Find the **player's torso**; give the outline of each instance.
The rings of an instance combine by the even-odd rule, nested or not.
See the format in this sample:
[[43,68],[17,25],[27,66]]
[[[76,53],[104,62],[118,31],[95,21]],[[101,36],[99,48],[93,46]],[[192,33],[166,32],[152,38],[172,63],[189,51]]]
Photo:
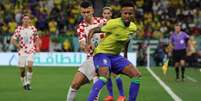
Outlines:
[[26,45],[27,46],[32,45],[32,44],[34,40],[33,41],[34,35],[34,33],[32,29],[28,28],[24,28],[24,29],[20,31],[19,38],[20,44],[22,44],[22,43]]
[[182,49],[186,48],[186,38],[184,33],[180,32],[179,34],[174,33],[173,36],[173,42],[172,42],[175,49]]
[[27,27],[29,28],[22,28],[19,32],[19,43],[22,48],[23,49],[25,53],[31,53],[29,52],[33,53],[35,51],[34,48],[35,50],[34,41],[34,34],[35,32],[33,28],[31,27]]
[[[112,29],[111,34],[106,34],[106,36],[100,43],[96,49],[96,53],[104,53],[119,54],[125,46],[125,45],[129,39],[129,38],[133,32],[134,31],[130,30],[130,27],[126,27],[121,24],[116,23],[118,24],[117,25],[116,27]],[[117,21],[120,23],[122,23],[121,21]]]

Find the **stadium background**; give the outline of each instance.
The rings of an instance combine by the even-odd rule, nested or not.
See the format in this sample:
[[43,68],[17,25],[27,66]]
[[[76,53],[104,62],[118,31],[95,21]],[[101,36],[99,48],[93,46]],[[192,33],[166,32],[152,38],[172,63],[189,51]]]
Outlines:
[[[138,66],[145,66],[147,62],[147,54],[145,49],[149,45],[151,49],[151,66],[153,67],[162,65],[162,61],[157,65],[155,59],[156,54],[160,54],[164,58],[170,57],[166,52],[168,49],[167,44],[169,35],[174,29],[174,24],[178,21],[181,25],[183,30],[193,37],[193,39],[197,44],[193,45],[196,50],[194,53],[189,55],[189,67],[201,67],[201,7],[201,0],[131,0],[136,3],[135,23],[140,27],[130,44],[129,48],[129,52],[138,52],[137,63]],[[16,52],[16,48],[10,44],[10,39],[17,25],[20,24],[21,16],[26,13],[32,16],[33,23],[37,28],[42,41],[41,52],[80,52],[78,40],[75,30],[76,26],[80,21],[82,19],[79,13],[79,3],[83,0],[0,0],[0,53],[12,52]],[[42,93],[31,92],[30,95],[24,95],[20,88],[19,81],[17,77],[17,70],[13,68],[7,68],[12,66],[1,66],[0,72],[0,101],[38,101],[42,100],[46,101],[65,100],[68,85],[76,70],[76,68],[60,68],[54,67],[46,69],[41,69],[39,66],[34,69],[35,73],[33,79],[33,88]],[[200,85],[201,84],[200,73],[197,69],[189,68],[187,74],[194,78],[197,81],[187,80],[185,84],[179,85],[174,82],[174,73],[173,69],[170,69],[169,74],[164,77],[159,68],[152,69],[167,83],[171,86],[173,90],[181,96],[185,101],[197,101],[201,100],[199,96],[201,90]],[[139,99],[141,101],[155,101],[160,99],[164,101],[170,101],[172,100],[154,80],[148,72],[143,67],[139,69],[145,74],[142,89]],[[95,16],[101,16],[101,11],[104,6],[111,6],[113,10],[113,18],[119,17],[119,0],[89,0],[93,3],[95,11]],[[78,99],[86,99],[87,94],[85,92],[90,90],[90,85],[89,85],[82,88]],[[45,94],[43,93],[48,92],[59,92],[59,96],[54,95],[54,93],[49,93]],[[156,49],[162,49],[164,52],[157,52]],[[147,94],[150,98],[144,98]],[[46,87],[50,84],[53,87]],[[54,83],[57,79],[59,83]],[[43,96],[38,98],[37,96]],[[103,95],[108,93],[103,93]],[[4,97],[9,96],[11,97]]]
[[[79,13],[79,3],[83,0],[1,0],[0,3],[0,41],[0,51],[4,52],[15,51],[17,49],[10,44],[10,38],[14,31],[17,25],[20,24],[21,17],[23,14],[27,14],[31,15],[33,20],[33,24],[38,28],[38,32],[41,37],[42,41],[41,52],[79,52],[80,50],[77,36],[75,30],[76,26],[80,21],[82,19]],[[181,25],[183,30],[193,37],[198,44],[194,45],[198,53],[201,49],[201,8],[200,10],[201,2],[198,0],[131,0],[135,2],[136,6],[135,21],[139,28],[134,39],[130,42],[129,52],[136,51],[140,52],[138,64],[143,64],[147,61],[142,61],[144,56],[143,53],[144,50],[139,50],[149,44],[152,52],[153,53],[159,44],[162,44],[162,48],[166,48],[166,47],[170,33],[173,31],[174,25],[178,21]],[[89,0],[93,3],[95,11],[95,16],[101,16],[101,11],[104,6],[111,6],[113,10],[113,18],[119,17],[119,11],[120,7],[119,4],[119,0]]]

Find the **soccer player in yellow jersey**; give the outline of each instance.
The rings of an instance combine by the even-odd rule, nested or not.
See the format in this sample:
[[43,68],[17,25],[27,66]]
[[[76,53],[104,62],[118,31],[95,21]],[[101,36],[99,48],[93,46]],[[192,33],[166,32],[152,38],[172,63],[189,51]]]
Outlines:
[[[106,19],[98,17],[94,17],[93,15],[94,11],[92,4],[90,3],[92,2],[84,1],[80,4],[80,12],[83,17],[83,19],[78,26],[77,31],[78,37],[79,35],[80,48],[87,54],[87,58],[85,62],[82,63],[79,67],[78,71],[76,72],[74,77],[69,88],[69,90],[67,96],[67,101],[73,101],[77,100],[75,98],[77,93],[81,86],[88,83],[92,80],[95,81],[97,77],[96,76],[95,68],[93,62],[93,49],[94,49],[91,44],[90,46],[87,45],[88,39],[87,41],[88,33],[89,32],[91,28],[92,29],[97,26],[102,25],[105,23],[106,23]],[[97,37],[105,36],[104,35],[104,33],[97,33]],[[97,38],[91,38],[95,40]],[[95,46],[95,41],[93,46]],[[98,41],[97,39],[96,41]]]
[[106,33],[106,37],[101,41],[95,50],[93,60],[94,60],[94,64],[97,70],[96,70],[99,76],[99,79],[94,83],[92,88],[91,89],[90,94],[88,98],[88,101],[94,101],[99,92],[106,83],[108,80],[110,73],[113,72],[116,74],[122,74],[126,75],[131,78],[130,79],[131,83],[130,82],[129,99],[128,101],[135,101],[137,97],[139,89],[140,84],[140,80],[141,74],[138,70],[138,69],[134,67],[130,61],[120,55],[119,55],[128,42],[129,40],[129,36],[137,30],[136,26],[131,20],[134,14],[133,15],[134,11],[133,3],[127,2],[122,2],[121,5],[121,17],[119,18],[109,20],[106,25],[104,25],[99,31],[97,27],[95,30],[91,30],[91,33],[100,32],[98,31],[104,32]]
[[[119,92],[119,97],[118,95],[117,101],[124,101],[126,98],[124,94],[124,92],[122,80],[120,76],[121,75],[117,75],[113,73],[112,74],[112,75],[115,79],[117,87]],[[104,101],[114,101],[113,92],[113,86],[111,78],[109,78],[107,84],[106,82],[106,87],[109,93],[109,96],[106,96],[104,99]],[[108,19],[106,20],[110,20],[112,16],[112,8],[110,7],[104,7],[102,13],[103,18]],[[127,50],[124,50],[124,52],[126,51],[127,53]]]
[[27,15],[24,15],[22,18],[22,25],[19,25],[16,29],[13,35],[12,34],[11,42],[18,50],[19,60],[18,64],[20,69],[20,80],[22,81],[23,87],[26,90],[31,90],[32,70],[33,72],[32,68],[34,60],[34,57],[33,57],[36,52],[39,52],[41,43],[41,41],[38,35],[37,30],[31,23],[31,17]]

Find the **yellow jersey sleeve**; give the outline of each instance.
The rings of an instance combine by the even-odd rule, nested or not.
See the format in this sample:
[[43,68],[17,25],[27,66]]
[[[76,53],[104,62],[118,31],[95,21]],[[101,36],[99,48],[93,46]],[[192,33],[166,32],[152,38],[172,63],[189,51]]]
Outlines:
[[115,26],[116,25],[114,20],[113,19],[109,20],[106,24],[107,25],[104,25],[101,29],[101,31],[107,33],[111,33],[112,30]]
[[129,29],[131,32],[135,32],[137,29],[137,25],[132,22],[131,21],[129,28]]

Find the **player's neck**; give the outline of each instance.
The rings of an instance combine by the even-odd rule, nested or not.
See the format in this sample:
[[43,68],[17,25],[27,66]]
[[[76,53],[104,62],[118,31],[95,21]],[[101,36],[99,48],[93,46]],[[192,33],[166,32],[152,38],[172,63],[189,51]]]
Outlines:
[[175,33],[178,34],[176,35],[180,34],[181,31]]
[[23,28],[28,28],[30,26],[25,24],[21,26],[25,27]]
[[85,19],[86,23],[88,24],[92,24],[93,23],[93,19],[95,18],[91,17],[90,19]]

